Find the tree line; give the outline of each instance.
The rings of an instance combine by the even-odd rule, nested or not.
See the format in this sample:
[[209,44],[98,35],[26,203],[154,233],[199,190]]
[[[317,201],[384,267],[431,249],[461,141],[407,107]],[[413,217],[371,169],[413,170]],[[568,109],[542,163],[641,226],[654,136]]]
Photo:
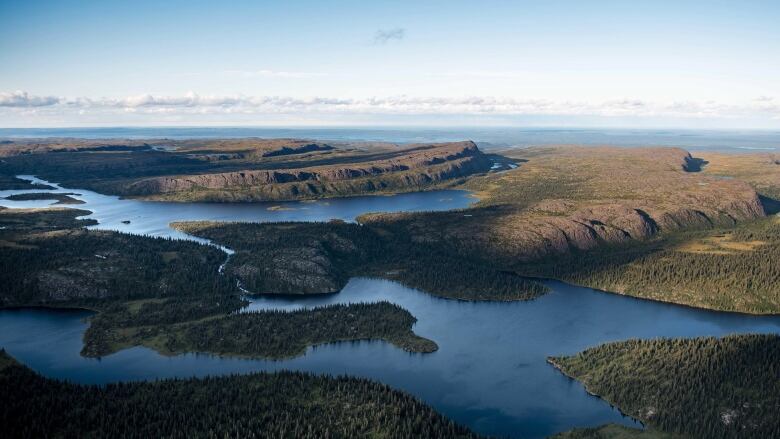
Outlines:
[[[755,313],[777,313],[780,308],[780,248],[780,225],[774,217],[742,224],[732,229],[717,229],[701,232],[680,232],[649,241],[601,248],[518,265],[516,270],[529,275],[559,279],[577,284],[649,298],[714,309]],[[744,246],[735,248],[728,247],[699,250],[687,250],[681,246],[703,242],[713,239]]]
[[780,419],[777,415],[780,405],[780,335],[741,335],[717,338],[633,340],[602,345],[573,356],[552,358],[553,362],[566,374],[583,382],[587,389],[619,407],[624,412],[643,421],[650,426],[666,432],[682,434],[694,438],[718,439],[723,438],[760,438],[780,437]]
[[256,293],[300,294],[339,291],[353,276],[375,276],[397,280],[407,285],[441,297],[469,300],[529,300],[544,294],[548,290],[541,284],[502,270],[483,258],[482,254],[456,252],[445,246],[413,239],[407,230],[389,223],[363,225],[333,221],[326,223],[280,223],[264,224],[242,223],[181,223],[176,226],[186,232],[213,240],[237,251],[226,267],[228,271],[239,278],[247,289]]
[[145,438],[151,437],[190,438],[244,437],[249,438],[311,438],[395,437],[444,438],[478,438],[476,434],[444,417],[412,396],[375,382],[359,378],[320,376],[296,372],[260,373],[241,376],[215,377],[94,385],[79,385],[45,378],[13,361],[4,351],[0,351],[0,394],[4,397],[0,409],[0,422],[4,437],[112,437]]

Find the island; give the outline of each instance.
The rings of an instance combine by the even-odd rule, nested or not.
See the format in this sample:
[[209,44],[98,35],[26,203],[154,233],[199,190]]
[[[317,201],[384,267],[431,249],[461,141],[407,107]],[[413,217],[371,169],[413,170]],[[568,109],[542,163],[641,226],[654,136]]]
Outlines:
[[16,201],[25,201],[48,200],[57,201],[53,204],[84,204],[84,201],[72,197],[72,195],[79,195],[72,193],[53,193],[38,192],[34,193],[15,194],[5,197],[5,199]]

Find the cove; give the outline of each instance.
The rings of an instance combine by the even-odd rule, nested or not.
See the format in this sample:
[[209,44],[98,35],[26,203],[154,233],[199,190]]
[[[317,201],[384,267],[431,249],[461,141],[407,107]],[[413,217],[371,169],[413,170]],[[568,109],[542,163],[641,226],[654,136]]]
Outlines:
[[[339,294],[303,297],[260,296],[252,298],[248,310],[302,308],[338,303],[389,301],[408,309],[418,320],[415,332],[438,343],[439,350],[431,354],[409,354],[384,342],[357,342],[326,344],[309,349],[304,356],[284,361],[251,360],[192,354],[167,357],[139,346],[97,360],[79,356],[89,312],[45,309],[0,310],[0,345],[22,362],[45,376],[86,383],[229,374],[288,369],[331,374],[347,374],[374,379],[415,395],[449,417],[483,434],[537,439],[575,427],[594,426],[610,422],[640,426],[598,398],[588,395],[580,384],[562,375],[545,362],[547,356],[572,354],[601,343],[636,338],[716,336],[738,333],[780,333],[780,316],[756,316],[708,311],[632,298],[549,281],[550,293],[530,302],[465,302],[438,298],[391,281],[369,278],[353,278]],[[177,237],[165,221],[184,219],[237,219],[249,221],[278,221],[281,214],[300,220],[312,210],[269,210],[256,205],[204,205],[185,218],[190,205],[122,200],[75,189],[56,189],[80,194],[87,204],[75,206],[93,211],[100,228],[129,227],[121,231]],[[466,192],[426,192],[421,207],[432,210],[428,205],[465,207],[469,202]],[[327,219],[329,215],[350,220],[369,204],[343,207],[340,200],[329,200],[319,215],[306,216],[311,219]],[[372,209],[386,211],[405,194],[394,197],[367,197]],[[308,207],[317,203],[290,203],[291,207]],[[345,210],[326,211],[334,202]],[[128,226],[120,222],[130,218]]]

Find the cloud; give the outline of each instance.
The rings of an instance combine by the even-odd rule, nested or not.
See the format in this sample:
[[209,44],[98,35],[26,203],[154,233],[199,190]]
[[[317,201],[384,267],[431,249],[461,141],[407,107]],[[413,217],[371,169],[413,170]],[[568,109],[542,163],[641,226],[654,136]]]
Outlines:
[[405,28],[394,28],[392,29],[386,29],[388,30],[381,29],[376,32],[374,36],[373,43],[376,45],[383,45],[389,42],[394,41],[399,41],[405,38]]
[[21,91],[17,91],[13,92],[6,92],[0,93],[0,107],[38,107],[54,105],[60,102],[60,98],[52,96],[30,96],[27,92]]
[[89,110],[93,114],[97,112],[124,112],[138,114],[315,114],[418,115],[532,115],[646,117],[707,118],[767,117],[771,119],[780,116],[780,105],[771,96],[739,104],[710,101],[690,101],[658,102],[627,98],[597,102],[506,98],[483,96],[461,97],[437,97],[399,96],[356,98],[310,97],[306,98],[285,96],[203,95],[192,92],[178,96],[169,96],[146,94],[117,98],[95,98],[83,97],[69,98],[31,95],[26,92],[18,91],[10,93],[0,93],[0,107],[9,107],[10,111],[37,110],[63,113]]

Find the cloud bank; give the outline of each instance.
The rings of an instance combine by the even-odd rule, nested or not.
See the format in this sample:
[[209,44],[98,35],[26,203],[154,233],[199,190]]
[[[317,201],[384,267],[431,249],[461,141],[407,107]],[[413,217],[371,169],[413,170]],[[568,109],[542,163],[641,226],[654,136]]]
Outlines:
[[170,96],[146,94],[115,98],[36,96],[24,91],[0,92],[0,116],[6,119],[5,125],[22,123],[27,125],[35,122],[69,124],[88,120],[103,123],[121,123],[131,114],[139,121],[161,121],[163,117],[180,122],[200,120],[207,116],[226,122],[248,120],[278,120],[307,123],[325,118],[347,124],[355,120],[381,122],[399,117],[416,118],[421,121],[438,117],[542,117],[581,118],[596,117],[615,120],[628,118],[641,119],[657,118],[710,121],[713,128],[719,128],[719,121],[762,120],[762,126],[780,126],[780,100],[770,96],[763,96],[740,103],[725,103],[710,101],[653,102],[635,99],[620,99],[597,102],[566,101],[488,97],[428,97],[400,96],[357,98],[266,96],[235,96],[202,95],[192,92],[178,96]]
[[32,96],[24,91],[14,91],[16,92],[4,93],[0,93],[0,107],[38,107],[49,106],[57,104],[60,102],[60,98],[49,96]]

